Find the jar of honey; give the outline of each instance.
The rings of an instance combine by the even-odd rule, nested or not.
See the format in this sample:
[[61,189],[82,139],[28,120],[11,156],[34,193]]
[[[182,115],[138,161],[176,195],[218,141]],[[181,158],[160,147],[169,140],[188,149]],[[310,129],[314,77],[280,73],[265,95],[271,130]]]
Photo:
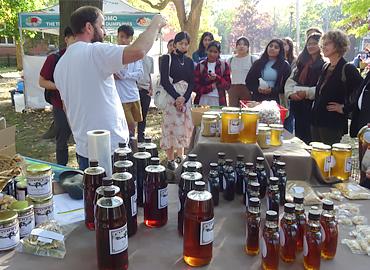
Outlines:
[[241,111],[241,128],[239,136],[239,141],[245,143],[249,144],[256,143],[257,141],[258,124],[259,116],[259,111],[255,109],[251,108],[243,108]]
[[337,143],[332,145],[332,159],[333,166],[332,166],[330,175],[339,179],[344,180],[348,180],[350,176],[352,167],[352,158],[351,160],[352,153],[352,149],[350,145],[346,144]]
[[211,115],[203,115],[202,118],[201,128],[201,132],[202,136],[207,137],[214,137],[216,136],[217,128],[217,116]]
[[215,116],[216,118],[216,136],[219,137],[220,137],[221,129],[221,111],[208,111],[203,113],[203,116],[207,115],[208,116]]
[[262,149],[265,149],[270,147],[271,139],[271,129],[270,127],[266,127],[262,126],[261,128],[259,125],[258,130],[258,132],[257,141],[259,145]]
[[240,109],[235,107],[225,107],[222,109],[221,122],[221,142],[230,143],[238,142],[240,129],[240,124],[239,113]]
[[312,143],[312,149],[311,154],[312,158],[316,161],[316,163],[320,170],[324,178],[329,178],[330,173],[331,159],[331,146],[325,144],[319,143]]
[[271,146],[280,146],[282,145],[283,137],[283,133],[284,129],[283,125],[279,124],[272,124],[270,125],[271,131]]

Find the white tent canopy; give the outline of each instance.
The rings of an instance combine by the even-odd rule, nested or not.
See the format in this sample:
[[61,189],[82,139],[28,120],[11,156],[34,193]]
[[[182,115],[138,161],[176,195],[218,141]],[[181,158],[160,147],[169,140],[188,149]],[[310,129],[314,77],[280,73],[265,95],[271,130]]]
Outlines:
[[[124,0],[103,0],[103,9],[105,20],[105,28],[109,31],[116,31],[119,26],[123,24],[128,24],[137,30],[145,29],[155,14],[141,11],[131,6]],[[42,108],[48,105],[44,99],[44,89],[40,88],[38,82],[40,70],[47,56],[35,56],[25,55],[22,48],[23,69],[25,82],[25,99],[26,107],[35,109]],[[22,40],[22,30],[27,30],[36,31],[54,34],[59,34],[59,29],[60,25],[59,20],[59,5],[54,6],[38,11],[22,13],[19,14],[19,20],[18,24]]]

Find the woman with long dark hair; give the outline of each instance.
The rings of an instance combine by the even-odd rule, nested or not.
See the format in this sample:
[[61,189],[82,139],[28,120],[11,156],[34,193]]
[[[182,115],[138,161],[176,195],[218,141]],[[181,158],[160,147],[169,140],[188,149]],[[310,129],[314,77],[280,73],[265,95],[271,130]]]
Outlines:
[[190,36],[185,32],[179,32],[174,39],[174,45],[175,51],[168,55],[161,56],[160,71],[160,82],[167,93],[166,102],[166,107],[163,111],[162,134],[160,143],[160,147],[166,151],[168,162],[168,168],[172,170],[176,169],[175,156],[177,163],[181,162],[184,152],[184,148],[189,146],[193,128],[191,113],[191,94],[194,88],[194,62],[186,54],[188,50],[190,42]]
[[207,52],[207,58],[196,66],[195,73],[195,88],[196,96],[194,102],[196,104],[202,105],[219,106],[226,106],[226,90],[228,90],[230,86],[230,70],[228,64],[224,61],[220,59],[221,48],[221,44],[217,41],[213,41],[208,45]]
[[[269,100],[274,100],[278,103],[280,103],[279,98],[279,94],[284,94],[284,86],[286,81],[290,75],[291,71],[291,68],[289,64],[285,59],[284,48],[283,43],[281,39],[273,39],[268,44],[260,59],[257,60],[252,66],[246,78],[246,86],[252,93],[252,100],[258,101]],[[262,80],[265,85],[259,85]]]
[[285,59],[291,66],[293,68],[295,67],[297,58],[296,58],[294,50],[294,46],[293,41],[290,37],[286,37],[282,39],[284,45]]
[[204,32],[201,37],[200,40],[198,48],[192,55],[192,58],[195,63],[198,63],[205,59],[207,56],[206,49],[207,51],[208,46],[214,39],[213,34],[209,32]]
[[324,63],[321,53],[319,42],[321,35],[316,32],[308,37],[304,48],[302,52],[298,57],[296,67],[287,81],[285,87],[285,95],[290,101],[290,108],[295,118],[295,135],[307,144],[311,142],[311,109],[315,93],[316,85],[321,73],[322,67]]

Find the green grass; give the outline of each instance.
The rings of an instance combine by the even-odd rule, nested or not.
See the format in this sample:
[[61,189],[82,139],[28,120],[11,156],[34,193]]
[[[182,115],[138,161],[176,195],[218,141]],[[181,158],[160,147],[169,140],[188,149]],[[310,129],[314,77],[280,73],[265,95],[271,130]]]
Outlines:
[[15,66],[7,67],[9,66],[0,66],[0,73],[15,72],[17,71],[17,67]]

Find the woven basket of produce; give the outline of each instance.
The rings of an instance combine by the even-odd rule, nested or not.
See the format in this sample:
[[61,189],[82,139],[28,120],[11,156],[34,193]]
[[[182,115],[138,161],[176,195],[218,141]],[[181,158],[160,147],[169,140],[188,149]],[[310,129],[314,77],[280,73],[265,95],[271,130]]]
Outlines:
[[5,187],[9,180],[16,176],[20,174],[22,169],[21,168],[23,161],[22,157],[18,156],[20,155],[15,155],[14,157],[10,157],[2,155],[0,155],[0,191],[2,191],[4,187]]

